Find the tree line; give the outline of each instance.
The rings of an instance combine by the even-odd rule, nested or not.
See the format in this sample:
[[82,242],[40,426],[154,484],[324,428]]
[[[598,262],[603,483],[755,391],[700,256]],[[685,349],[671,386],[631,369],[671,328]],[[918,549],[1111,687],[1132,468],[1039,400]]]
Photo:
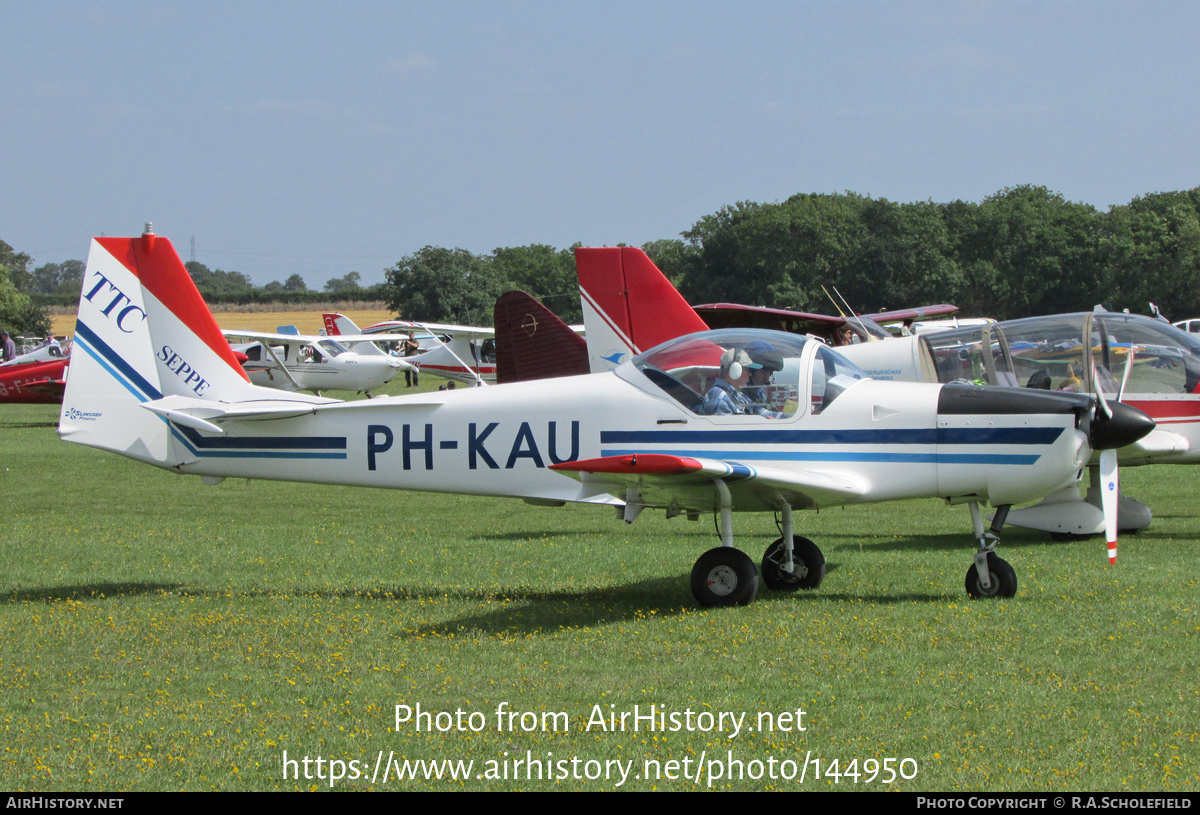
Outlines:
[[[778,203],[738,202],[703,218],[678,238],[654,241],[642,247],[691,303],[728,302],[828,313],[834,310],[823,289],[836,289],[859,313],[941,302],[957,303],[965,314],[1003,319],[1089,309],[1098,303],[1145,313],[1152,301],[1173,320],[1200,315],[1200,189],[1149,194],[1102,211],[1036,185],[1006,188],[978,203],[960,201],[898,203],[849,192],[834,194],[801,193]],[[537,244],[478,253],[428,245],[385,269],[385,283],[363,288],[357,271],[327,281],[324,293],[310,292],[299,274],[256,288],[245,274],[186,263],[201,293],[212,302],[325,299],[381,300],[407,320],[489,325],[497,296],[513,288],[528,291],[569,323],[582,320],[572,250]],[[30,268],[29,258],[0,241],[0,322],[17,329],[37,317],[38,306],[60,297],[73,305],[82,282],[83,262],[73,261]]]

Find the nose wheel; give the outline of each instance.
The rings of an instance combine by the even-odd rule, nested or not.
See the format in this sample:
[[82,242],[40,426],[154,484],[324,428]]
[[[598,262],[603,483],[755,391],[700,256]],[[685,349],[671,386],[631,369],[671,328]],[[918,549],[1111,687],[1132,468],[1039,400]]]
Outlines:
[[1015,571],[1010,564],[998,556],[994,550],[999,541],[999,534],[1008,515],[1009,505],[1002,505],[997,508],[990,531],[984,532],[980,511],[977,502],[971,501],[969,507],[979,548],[974,555],[974,562],[966,574],[965,583],[966,592],[971,599],[990,598],[1011,598],[1017,593],[1017,582]]
[[801,536],[793,536],[790,566],[784,538],[780,538],[768,547],[763,557],[761,565],[762,580],[769,589],[780,591],[793,591],[801,589],[812,589],[818,587],[825,575],[825,560],[821,551],[813,541]]
[[972,599],[987,598],[1010,598],[1016,595],[1017,589],[1017,579],[1014,570],[1009,563],[992,552],[987,552],[986,557],[986,567],[988,574],[988,586],[984,589],[977,565],[972,565],[966,574],[965,583],[967,593]]

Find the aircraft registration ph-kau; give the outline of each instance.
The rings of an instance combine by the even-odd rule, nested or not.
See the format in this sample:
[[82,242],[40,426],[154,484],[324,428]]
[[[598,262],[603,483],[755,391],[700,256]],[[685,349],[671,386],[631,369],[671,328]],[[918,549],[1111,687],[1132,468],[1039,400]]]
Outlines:
[[[874,381],[826,345],[795,335],[757,330],[727,330],[686,335],[643,352],[610,373],[532,380],[488,387],[345,402],[260,388],[249,382],[170,243],[147,230],[141,237],[93,239],[78,311],[74,361],[58,428],[63,439],[111,451],[213,484],[230,476],[522,498],[535,506],[575,502],[619,505],[619,516],[630,523],[646,507],[695,518],[712,511],[718,517],[721,545],[702,554],[691,571],[691,587],[701,606],[748,604],[759,591],[756,562],[732,544],[734,511],[778,512],[782,535],[762,557],[763,582],[779,591],[817,587],[825,573],[820,548],[794,532],[794,510],[922,497],[971,503],[979,544],[965,581],[970,596],[1012,596],[1017,590],[1015,571],[994,553],[996,538],[983,531],[977,503],[987,501],[1001,508],[1039,498],[1076,482],[1093,449],[1121,445],[1152,430],[1153,422],[1135,410],[1120,405],[1110,418],[1096,413],[1092,396],[1013,390],[999,398],[979,387]],[[701,415],[699,386],[723,372],[736,381],[742,374],[731,367],[765,344],[777,364],[774,419],[759,415]]]

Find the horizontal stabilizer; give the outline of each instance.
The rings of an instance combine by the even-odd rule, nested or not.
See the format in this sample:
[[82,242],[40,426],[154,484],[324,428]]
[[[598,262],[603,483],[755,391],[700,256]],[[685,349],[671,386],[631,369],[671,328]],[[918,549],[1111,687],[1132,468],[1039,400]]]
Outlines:
[[224,432],[216,425],[228,421],[246,421],[287,419],[314,413],[319,406],[342,404],[337,400],[315,397],[310,400],[257,400],[234,403],[217,402],[189,397],[173,395],[161,399],[142,403],[141,407],[151,412],[187,426],[212,432]]

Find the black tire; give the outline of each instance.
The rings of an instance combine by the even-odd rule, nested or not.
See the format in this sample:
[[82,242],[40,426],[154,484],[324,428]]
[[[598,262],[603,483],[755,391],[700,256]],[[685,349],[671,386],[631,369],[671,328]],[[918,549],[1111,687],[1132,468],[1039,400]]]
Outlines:
[[994,553],[988,553],[987,558],[991,588],[985,592],[980,586],[979,577],[974,564],[969,569],[966,576],[965,583],[967,593],[972,599],[991,598],[1010,598],[1016,595],[1017,589],[1017,580],[1014,569],[1004,560],[999,557]]
[[779,591],[792,591],[817,588],[824,578],[826,571],[825,559],[819,547],[809,539],[799,536],[793,536],[793,560],[796,570],[796,574],[790,574],[782,570],[784,559],[784,538],[778,539],[767,548],[762,560],[761,567],[762,579],[768,588]]
[[749,604],[758,593],[759,577],[754,563],[748,555],[734,548],[721,546],[707,551],[696,562],[691,573],[691,585],[693,593],[700,605],[706,607],[723,607]]

